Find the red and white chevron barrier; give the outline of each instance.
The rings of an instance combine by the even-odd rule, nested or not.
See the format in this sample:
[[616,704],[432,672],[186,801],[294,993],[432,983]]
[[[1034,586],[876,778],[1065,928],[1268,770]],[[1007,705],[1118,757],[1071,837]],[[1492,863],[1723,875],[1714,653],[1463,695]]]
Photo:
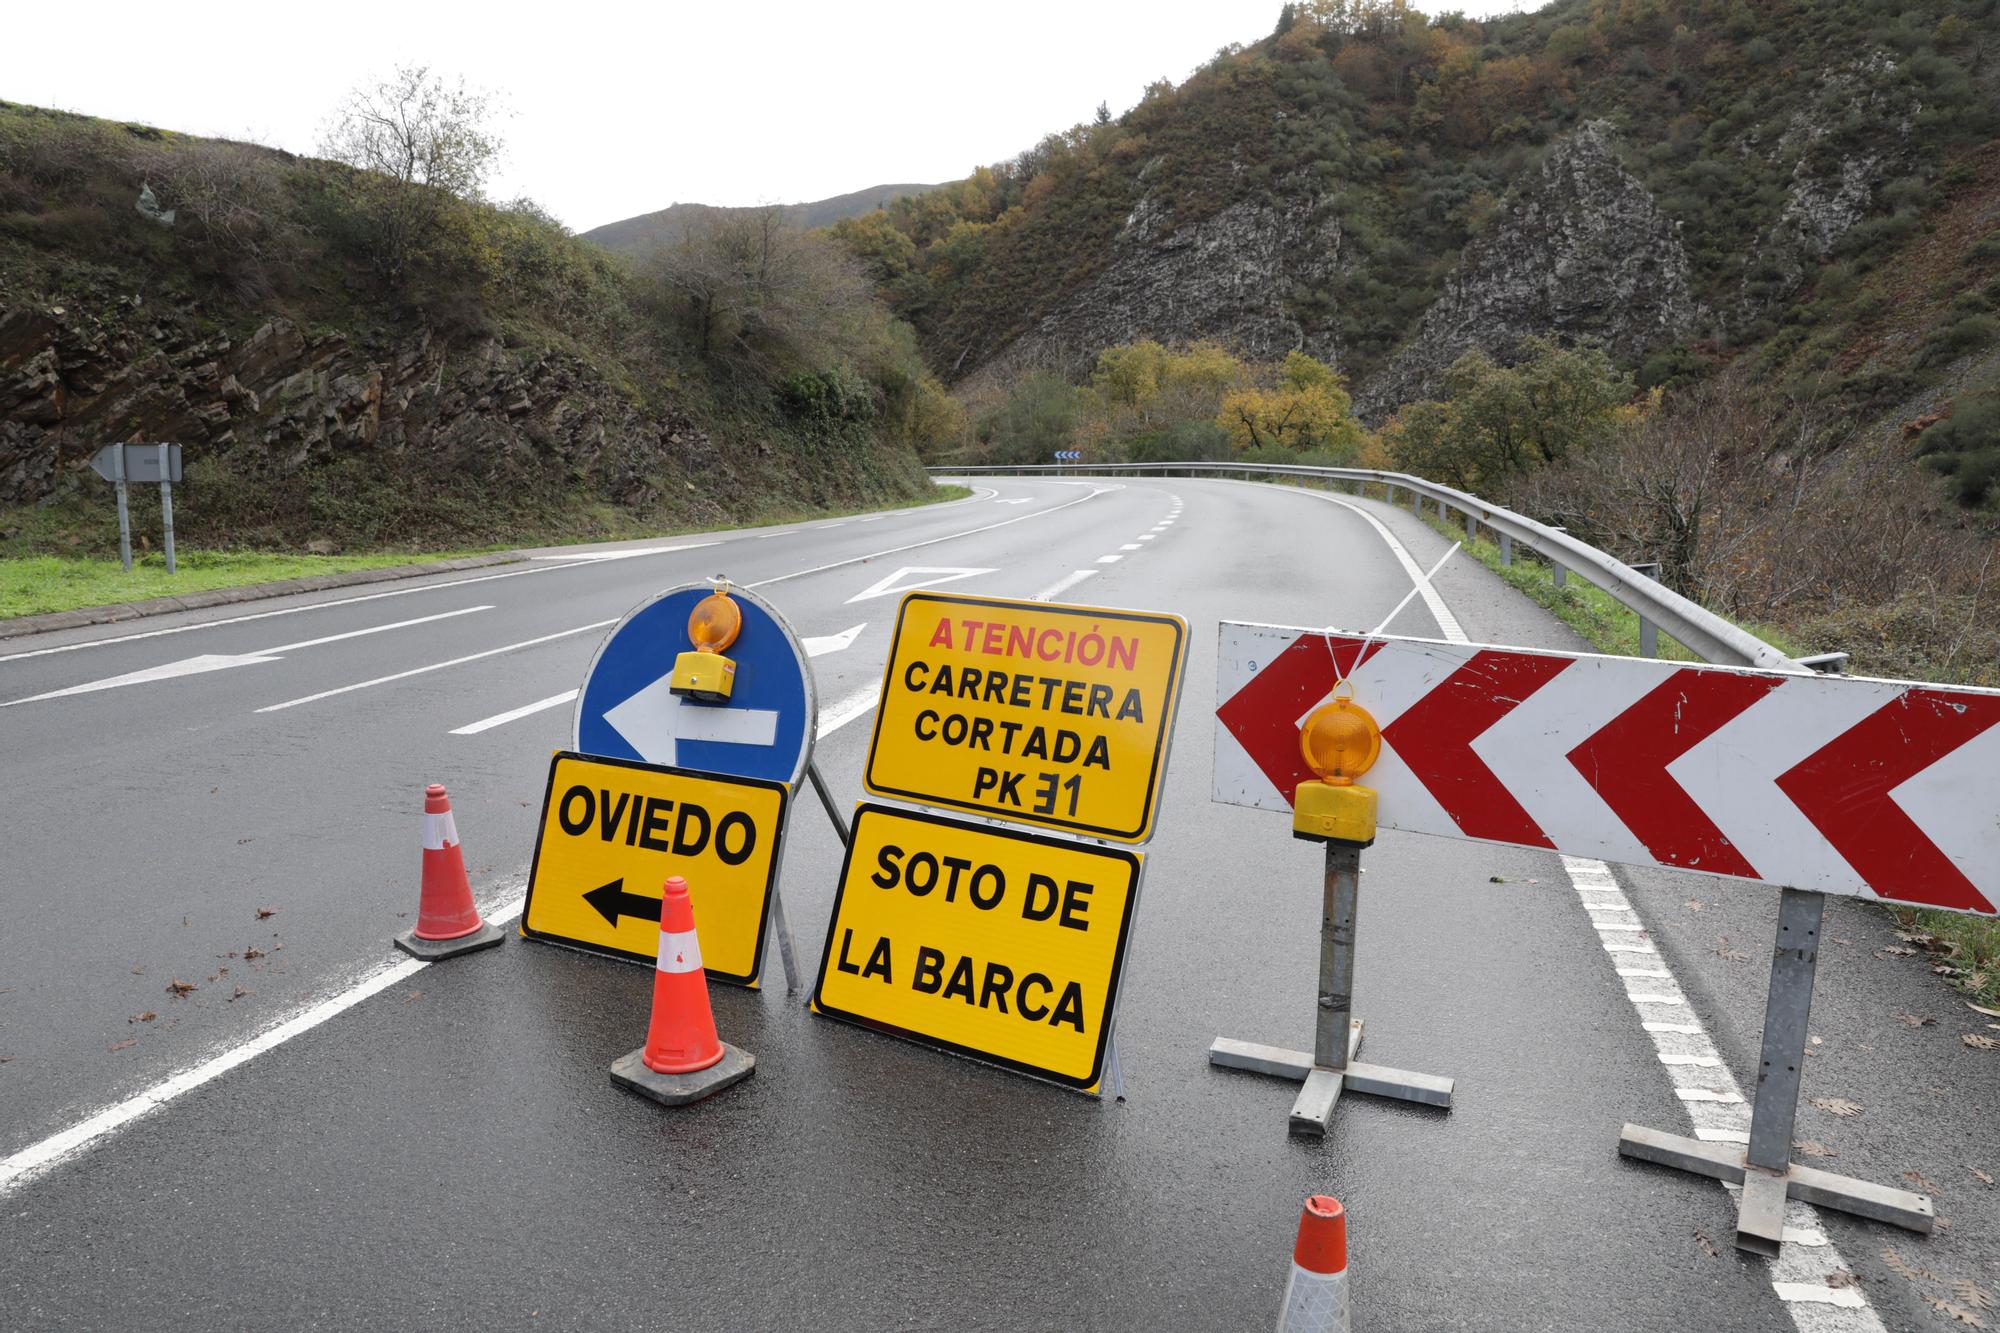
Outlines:
[[1382,727],[1382,754],[1363,781],[1378,790],[1381,827],[1542,848],[1607,860],[1736,876],[1804,889],[1995,915],[2000,886],[2000,691],[1392,638],[1370,639],[1224,622],[1220,638],[1214,795],[1221,802],[1284,811],[1297,784],[1311,777],[1299,749],[1299,724],[1345,673],[1355,699]]

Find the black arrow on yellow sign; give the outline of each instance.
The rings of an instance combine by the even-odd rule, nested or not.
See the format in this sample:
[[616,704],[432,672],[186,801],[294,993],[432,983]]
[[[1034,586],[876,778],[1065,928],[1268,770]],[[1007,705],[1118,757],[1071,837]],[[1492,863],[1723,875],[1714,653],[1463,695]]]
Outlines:
[[622,916],[656,922],[660,921],[662,904],[660,898],[632,894],[625,891],[622,876],[582,895],[584,899],[615,928]]

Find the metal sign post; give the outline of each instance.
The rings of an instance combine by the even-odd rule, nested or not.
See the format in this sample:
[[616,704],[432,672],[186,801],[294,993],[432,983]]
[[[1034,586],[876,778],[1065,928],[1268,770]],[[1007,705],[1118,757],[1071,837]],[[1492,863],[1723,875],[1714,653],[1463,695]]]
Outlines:
[[1357,845],[1326,841],[1318,1005],[1314,1052],[1310,1054],[1257,1043],[1219,1037],[1211,1044],[1210,1064],[1276,1076],[1304,1083],[1290,1114],[1291,1132],[1322,1136],[1327,1132],[1337,1100],[1344,1089],[1450,1109],[1454,1086],[1453,1079],[1362,1063],[1352,1059],[1362,1042],[1363,1020],[1351,1014],[1361,849]]
[[1671,1134],[1627,1123],[1621,1131],[1619,1154],[1742,1185],[1736,1243],[1739,1248],[1774,1257],[1780,1252],[1786,1200],[1794,1198],[1927,1234],[1933,1230],[1936,1210],[1928,1196],[1793,1164],[1790,1157],[1806,1045],[1825,895],[1816,892],[1787,888],[1782,891],[1748,1149]]
[[172,499],[172,480],[173,470],[170,465],[169,444],[161,443],[157,446],[160,475],[164,553],[167,571],[170,575],[176,572],[176,563]]
[[132,555],[131,530],[125,460],[125,450],[121,447],[114,447],[111,452],[115,471],[115,490],[120,533],[120,556],[123,569],[128,572],[132,569]]

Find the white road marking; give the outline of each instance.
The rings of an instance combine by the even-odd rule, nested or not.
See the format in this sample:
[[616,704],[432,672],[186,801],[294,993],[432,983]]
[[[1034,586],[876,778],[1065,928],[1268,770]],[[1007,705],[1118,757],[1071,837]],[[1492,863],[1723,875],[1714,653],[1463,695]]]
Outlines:
[[809,637],[802,640],[802,644],[809,658],[844,650],[852,645],[859,634],[867,626],[865,621],[837,634],[817,637]]
[[530,557],[536,561],[564,561],[584,563],[601,563],[687,550],[705,548],[721,543],[713,541],[607,551],[578,555],[551,555]]
[[1127,552],[1137,551],[1143,549],[1137,544],[1131,543],[1121,545],[1120,550]]
[[1138,536],[1137,541],[1142,543],[1156,539],[1156,534],[1149,532]]
[[[742,585],[753,590],[783,582],[874,560],[885,556],[913,550],[1027,521],[1049,516],[1075,505],[1086,503],[1098,495],[1124,488],[1123,486],[1095,486],[1082,496],[1055,506],[961,531],[803,569]],[[1082,486],[1087,483],[1065,483]]]
[[1773,1282],[1774,1292],[1782,1301],[1815,1304],[1851,1309],[1868,1309],[1868,1303],[1858,1287],[1848,1286],[1837,1288],[1827,1286],[1824,1282]]
[[530,647],[613,625],[618,619],[613,618],[500,647],[340,687],[257,709],[257,713],[269,713],[376,686]]
[[998,571],[987,567],[901,567],[845,601],[849,604],[991,573]]
[[1051,601],[1089,578],[1101,572],[1096,569],[1083,569],[1074,572],[1034,595],[1030,600],[1037,601]]
[[1005,498],[997,499],[995,503],[1003,505],[1018,505],[1032,503],[1032,497],[1021,497],[1019,498]]
[[248,665],[279,661],[286,654],[304,649],[493,609],[492,605],[479,605],[433,615],[350,631],[238,655],[202,655],[20,699],[0,703],[0,708],[100,691],[143,683],[151,683]]
[[[319,1026],[364,1001],[423,971],[432,964],[414,958],[373,966],[338,993],[304,1007],[243,1042],[221,1048],[207,1058],[0,1160],[0,1198],[6,1197],[137,1120],[268,1051]],[[822,716],[816,735],[820,740],[874,709],[879,696],[880,680],[843,700]],[[504,929],[524,910],[524,876],[508,881],[493,906],[481,908],[487,922]]]
[[757,534],[754,539],[760,540],[767,539],[788,535],[801,530],[795,529]]
[[1098,557],[1096,563],[1103,564],[1115,563],[1119,561],[1123,558],[1121,554],[1112,553]]
[[586,559],[560,564],[549,564],[439,583],[426,584],[218,619],[26,651],[0,656],[0,663],[136,641],[369,602],[389,598],[441,591],[489,582],[592,566],[602,562]]
[[571,689],[561,693],[493,716],[451,731],[451,735],[475,735],[505,724],[573,701],[580,695],[580,689]]

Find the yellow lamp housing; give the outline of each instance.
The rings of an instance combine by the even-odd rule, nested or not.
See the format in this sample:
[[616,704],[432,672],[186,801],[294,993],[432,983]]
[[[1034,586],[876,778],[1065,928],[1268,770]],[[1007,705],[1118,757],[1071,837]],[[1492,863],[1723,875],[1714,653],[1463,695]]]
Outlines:
[[1360,847],[1372,845],[1376,830],[1377,793],[1372,788],[1356,785],[1336,785],[1322,780],[1312,780],[1300,784],[1296,790],[1294,804],[1294,837],[1303,840],[1340,843]]
[[669,682],[670,693],[694,702],[714,704],[725,703],[731,698],[736,663],[721,653],[734,642],[742,630],[742,611],[726,592],[719,589],[695,605],[689,616],[688,631],[695,648],[678,654]]

